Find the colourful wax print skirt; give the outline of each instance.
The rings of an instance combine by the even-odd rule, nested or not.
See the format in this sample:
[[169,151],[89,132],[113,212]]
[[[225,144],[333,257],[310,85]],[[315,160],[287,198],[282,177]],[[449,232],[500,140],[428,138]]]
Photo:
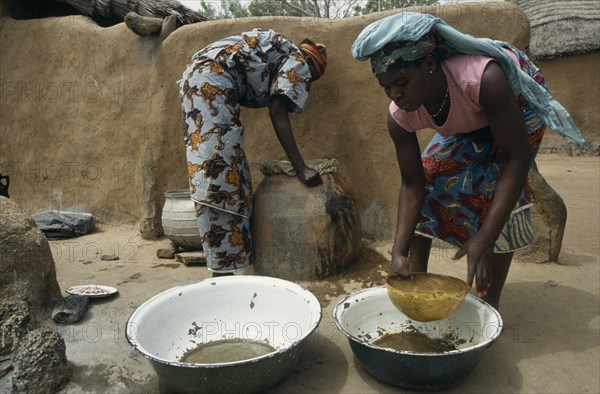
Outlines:
[[226,71],[215,69],[213,62],[195,62],[187,69],[181,82],[181,96],[184,121],[186,155],[191,197],[196,204],[200,235],[203,241],[203,248],[207,256],[208,269],[223,272],[248,268],[252,263],[252,249],[250,235],[250,219],[252,212],[252,186],[249,167],[244,151],[243,126],[239,120],[240,110],[236,79]]
[[[426,194],[416,232],[421,235],[442,240],[459,247],[476,234],[481,226],[491,206],[496,188],[496,184],[504,168],[504,163],[495,143],[490,128],[485,128],[469,133],[443,137],[437,133],[422,154],[422,158],[426,180]],[[511,252],[529,245],[534,241],[530,209],[532,202],[528,184],[522,191],[516,205],[502,231],[495,245],[495,253]],[[528,132],[531,157],[530,166],[534,163],[546,126],[539,116],[519,97],[519,102]],[[521,68],[535,79],[540,84],[545,87],[544,79],[538,68],[520,51],[514,50],[521,63]]]
[[203,249],[205,253],[209,270],[223,273],[236,271],[248,268],[253,264],[253,254],[250,227],[250,219],[241,215],[237,215],[218,209],[203,204],[195,203],[199,232],[202,237],[203,243]]

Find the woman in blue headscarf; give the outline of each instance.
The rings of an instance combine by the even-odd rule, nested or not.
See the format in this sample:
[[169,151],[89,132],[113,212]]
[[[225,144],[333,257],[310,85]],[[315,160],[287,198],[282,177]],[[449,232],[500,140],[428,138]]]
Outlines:
[[[432,238],[440,239],[458,247],[454,260],[467,255],[467,282],[471,287],[474,281],[479,296],[497,308],[514,252],[532,243],[531,202],[526,180],[529,168],[534,162],[546,126],[581,145],[583,138],[567,112],[548,92],[541,72],[522,52],[506,43],[485,39],[478,39],[459,32],[432,15],[406,12],[389,16],[368,26],[362,31],[352,47],[353,56],[358,60],[370,60],[374,74],[390,100],[388,123],[389,133],[395,145],[402,178],[399,200],[398,221],[392,253],[392,272],[408,278],[411,272],[426,272]],[[426,127],[437,132],[422,154],[415,132]]]

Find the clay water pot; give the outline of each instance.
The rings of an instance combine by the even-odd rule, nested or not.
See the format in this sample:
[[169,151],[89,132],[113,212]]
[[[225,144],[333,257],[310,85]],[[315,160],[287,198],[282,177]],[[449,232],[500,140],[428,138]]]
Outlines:
[[289,162],[264,162],[261,170],[265,176],[256,188],[253,199],[252,233],[255,262],[254,266],[257,274],[282,278],[293,281],[322,279],[333,274],[339,274],[348,266],[354,262],[359,252],[361,240],[360,218],[353,193],[348,182],[337,173],[337,162],[333,160],[307,160],[307,165],[318,170],[323,181],[321,185],[307,188],[285,165],[289,166]]

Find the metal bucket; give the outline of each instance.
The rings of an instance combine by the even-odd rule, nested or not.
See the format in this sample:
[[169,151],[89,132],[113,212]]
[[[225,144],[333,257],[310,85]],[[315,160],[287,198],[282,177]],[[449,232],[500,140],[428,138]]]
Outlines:
[[[150,361],[161,382],[176,393],[253,393],[263,391],[276,385],[296,367],[300,356],[302,343],[317,327],[322,316],[321,305],[315,296],[308,290],[294,283],[276,278],[257,276],[231,276],[208,279],[188,285],[175,287],[153,297],[138,307],[128,320],[126,336],[131,345]],[[186,352],[204,343],[236,338],[263,342],[275,348],[274,352],[250,359],[226,363],[194,364],[180,361]]]
[[191,199],[189,189],[180,189],[171,191],[165,192],[165,201],[161,217],[163,230],[167,238],[171,240],[176,245],[186,250],[202,250],[202,243],[199,233],[194,204]]
[[[457,384],[467,377],[479,362],[484,350],[492,345],[498,338],[503,330],[503,323],[499,313],[491,306],[473,295],[467,294],[465,301],[455,313],[445,319],[424,323],[412,320],[396,309],[390,300],[384,285],[356,292],[345,298],[336,305],[333,314],[335,324],[348,338],[352,351],[363,367],[374,376],[387,383],[414,390],[440,390]],[[449,332],[466,342],[458,346],[456,350],[434,353],[403,351],[378,346],[373,344],[384,335],[404,332],[408,329],[415,329],[431,338],[441,338]]]

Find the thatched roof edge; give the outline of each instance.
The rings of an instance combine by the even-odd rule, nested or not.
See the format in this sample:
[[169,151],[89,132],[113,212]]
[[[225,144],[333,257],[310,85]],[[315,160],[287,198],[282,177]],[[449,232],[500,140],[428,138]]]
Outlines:
[[537,59],[549,59],[557,57],[595,52],[600,50],[600,0],[585,1],[573,0],[568,1],[552,0],[508,0],[521,8],[527,14],[531,28],[530,52]]

